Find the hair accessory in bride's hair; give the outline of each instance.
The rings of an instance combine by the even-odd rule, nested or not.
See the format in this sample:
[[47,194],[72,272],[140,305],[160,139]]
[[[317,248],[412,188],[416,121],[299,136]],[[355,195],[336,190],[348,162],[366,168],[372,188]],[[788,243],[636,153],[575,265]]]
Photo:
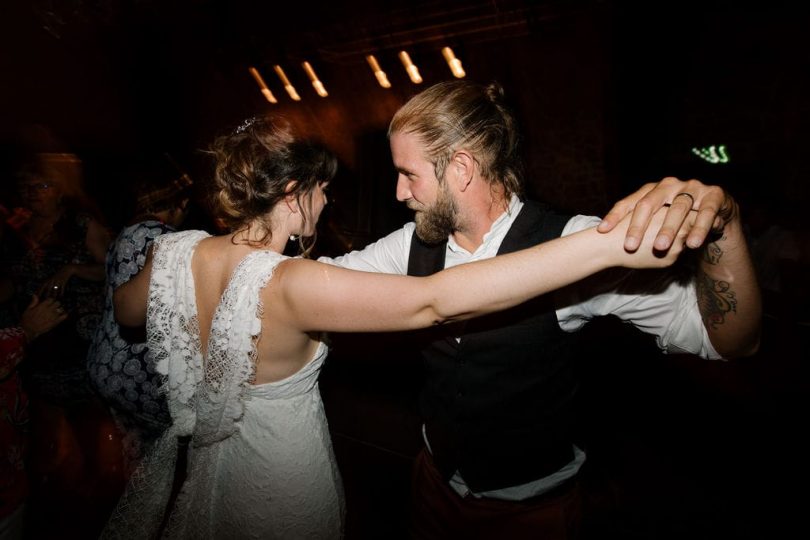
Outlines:
[[235,130],[234,134],[240,134],[247,130],[250,127],[256,123],[260,119],[254,116],[247,119],[242,122]]

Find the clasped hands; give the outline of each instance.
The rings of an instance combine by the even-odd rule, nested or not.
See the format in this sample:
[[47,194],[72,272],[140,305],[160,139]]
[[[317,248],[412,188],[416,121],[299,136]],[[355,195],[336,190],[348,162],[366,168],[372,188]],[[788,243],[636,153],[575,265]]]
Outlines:
[[694,249],[702,247],[710,235],[721,235],[726,225],[736,218],[738,214],[737,204],[725,190],[717,186],[706,185],[697,180],[682,181],[673,177],[668,177],[656,183],[648,183],[632,194],[618,201],[603,219],[596,229],[600,232],[605,233],[613,229],[622,219],[632,213],[625,238],[624,249],[631,253],[638,249],[654,215],[663,208],[667,208],[666,215],[653,244],[654,249],[666,252],[677,238],[685,239],[686,246]]

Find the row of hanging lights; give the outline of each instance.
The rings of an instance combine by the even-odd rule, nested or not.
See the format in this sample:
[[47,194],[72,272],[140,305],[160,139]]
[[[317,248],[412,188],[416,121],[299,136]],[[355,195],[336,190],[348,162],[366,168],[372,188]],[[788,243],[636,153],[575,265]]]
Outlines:
[[[423,81],[418,68],[411,59],[407,51],[403,50],[397,54],[411,82],[418,85]],[[454,77],[462,79],[466,75],[461,62],[455,55],[450,47],[444,47],[441,52]],[[379,85],[383,88],[391,88],[391,84],[386,73],[382,69],[377,59],[372,53],[365,57],[368,64]],[[317,94],[321,97],[327,97],[328,93],[323,83],[317,75],[313,67],[308,61],[304,61],[301,65]],[[249,71],[267,101],[274,104],[279,102],[264,80],[257,68],[250,66]],[[273,68],[287,93],[293,101],[301,101],[300,96],[280,65],[276,64]]]

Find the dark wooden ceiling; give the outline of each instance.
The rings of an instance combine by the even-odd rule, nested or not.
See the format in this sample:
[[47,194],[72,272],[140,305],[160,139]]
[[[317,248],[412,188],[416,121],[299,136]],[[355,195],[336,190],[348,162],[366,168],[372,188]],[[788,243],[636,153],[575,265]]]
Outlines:
[[[288,116],[308,133],[324,138],[340,156],[353,189],[363,194],[350,211],[363,215],[366,230],[375,229],[395,208],[388,184],[389,165],[384,132],[392,113],[411,95],[427,85],[452,77],[439,51],[452,45],[473,81],[500,80],[522,119],[531,191],[565,206],[596,212],[636,184],[666,174],[711,175],[726,181],[740,174],[755,176],[765,170],[794,201],[807,194],[808,167],[802,160],[810,122],[810,19],[786,3],[755,6],[729,1],[636,2],[621,0],[440,0],[252,2],[235,0],[13,0],[0,5],[0,136],[6,156],[23,144],[68,148],[88,156],[105,154],[112,160],[140,152],[167,151],[192,161],[213,135],[251,115],[271,111]],[[702,168],[688,148],[721,141],[735,148],[735,168]],[[396,55],[407,48],[426,80],[419,86],[409,81]],[[379,88],[364,59],[368,53],[375,54],[394,85],[390,90]],[[329,98],[318,98],[300,66],[303,60],[310,61],[329,91]],[[250,65],[258,68],[280,103],[267,104],[247,70]],[[281,64],[303,100],[291,101],[272,69]]]

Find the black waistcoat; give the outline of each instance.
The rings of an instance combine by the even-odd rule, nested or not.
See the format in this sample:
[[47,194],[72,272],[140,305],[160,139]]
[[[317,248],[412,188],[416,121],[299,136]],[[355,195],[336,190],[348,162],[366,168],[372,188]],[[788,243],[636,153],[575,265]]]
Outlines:
[[[429,442],[438,467],[448,479],[457,469],[473,491],[486,491],[530,482],[556,471],[573,459],[572,445],[573,399],[577,386],[574,371],[571,337],[559,328],[551,297],[547,294],[509,310],[457,324],[436,328],[427,333],[430,339],[423,349],[427,370],[427,381],[420,400]],[[527,202],[509,230],[498,252],[504,254],[559,237],[569,217],[558,214],[537,203]],[[425,245],[414,234],[408,264],[408,275],[429,275],[444,268],[446,242],[435,246]]]

